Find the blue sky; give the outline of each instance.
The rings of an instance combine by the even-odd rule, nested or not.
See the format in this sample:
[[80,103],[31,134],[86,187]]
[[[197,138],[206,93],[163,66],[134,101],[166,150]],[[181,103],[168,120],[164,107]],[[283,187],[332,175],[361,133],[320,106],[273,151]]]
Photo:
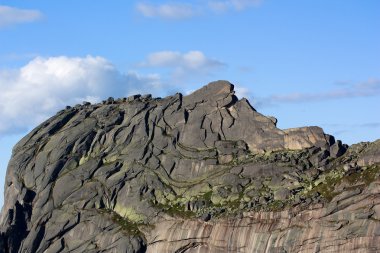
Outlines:
[[[371,141],[380,138],[380,117],[378,112],[380,93],[380,0],[320,0],[316,1],[292,0],[211,0],[178,1],[121,1],[67,0],[63,1],[31,0],[0,1],[0,175],[2,184],[13,145],[31,129],[66,105],[73,105],[84,100],[98,101],[109,96],[120,97],[135,93],[151,93],[155,96],[165,96],[179,91],[186,94],[213,80],[226,79],[235,84],[238,96],[248,97],[256,109],[264,114],[276,116],[280,128],[314,125],[322,126],[325,131],[350,144],[362,141]],[[1,191],[0,206],[3,201]]]

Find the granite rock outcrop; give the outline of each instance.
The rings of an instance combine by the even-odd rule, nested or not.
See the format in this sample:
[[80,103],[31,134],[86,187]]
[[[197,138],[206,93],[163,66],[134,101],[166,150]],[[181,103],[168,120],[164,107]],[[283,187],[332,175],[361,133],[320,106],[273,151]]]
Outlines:
[[349,146],[327,134],[320,127],[303,127],[282,130],[276,126],[277,120],[258,113],[246,99],[237,99],[233,85],[226,81],[215,81],[187,96],[179,94],[163,98],[137,95],[119,99],[110,98],[98,104],[85,103],[62,110],[25,136],[14,148],[7,172],[5,186],[5,201],[0,217],[0,252],[42,252],[46,253],[65,252],[178,252],[380,252],[380,140],[371,143],[365,142]]

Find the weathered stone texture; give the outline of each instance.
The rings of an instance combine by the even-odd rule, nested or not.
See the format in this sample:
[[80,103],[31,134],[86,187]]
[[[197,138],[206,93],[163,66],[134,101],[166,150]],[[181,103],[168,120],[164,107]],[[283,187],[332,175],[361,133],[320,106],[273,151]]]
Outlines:
[[380,141],[348,146],[326,134],[318,127],[305,127],[283,130],[276,127],[277,119],[260,114],[244,99],[238,99],[234,94],[233,85],[225,81],[216,81],[187,96],[177,94],[164,98],[154,98],[150,95],[137,95],[120,99],[109,98],[100,104],[83,103],[74,107],[67,107],[29,133],[14,147],[5,182],[5,201],[0,217],[0,252],[72,252],[313,252],[380,252],[380,214],[379,200]]

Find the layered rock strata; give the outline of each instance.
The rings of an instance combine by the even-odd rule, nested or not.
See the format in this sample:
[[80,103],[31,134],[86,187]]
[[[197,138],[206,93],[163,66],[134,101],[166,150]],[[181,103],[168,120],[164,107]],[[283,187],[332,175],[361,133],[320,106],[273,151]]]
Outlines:
[[348,146],[326,134],[318,127],[306,127],[283,130],[276,127],[277,120],[258,113],[245,98],[240,100],[234,95],[233,85],[225,81],[216,81],[187,96],[178,94],[164,98],[153,98],[149,95],[106,100],[99,104],[86,103],[65,109],[39,126],[21,140],[14,148],[7,172],[5,188],[5,201],[0,218],[0,252],[258,252],[380,252],[380,197],[380,141]]

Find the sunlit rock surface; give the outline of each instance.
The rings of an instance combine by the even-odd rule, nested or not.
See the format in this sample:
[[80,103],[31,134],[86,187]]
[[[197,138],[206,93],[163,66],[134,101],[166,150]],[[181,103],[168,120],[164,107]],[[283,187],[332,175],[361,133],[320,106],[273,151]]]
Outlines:
[[303,127],[283,130],[276,127],[276,119],[259,114],[246,99],[239,100],[234,94],[233,85],[225,81],[216,81],[187,96],[178,94],[164,98],[153,98],[149,95],[116,99],[110,98],[99,104],[84,103],[61,111],[32,131],[15,146],[8,168],[5,187],[5,201],[0,217],[0,252],[245,252],[380,252],[380,207],[379,203],[380,141],[348,146],[326,134],[318,127]]
[[170,218],[158,222],[152,231],[146,231],[148,246],[147,252],[214,252],[222,253],[227,252],[379,252],[380,232],[379,218],[380,210],[380,181],[375,181],[363,192],[356,190],[350,190],[335,197],[332,202],[324,207],[320,204],[311,205],[305,210],[294,208],[280,212],[244,212],[241,217],[229,218],[222,218],[214,221],[206,222],[199,220],[176,219]]

